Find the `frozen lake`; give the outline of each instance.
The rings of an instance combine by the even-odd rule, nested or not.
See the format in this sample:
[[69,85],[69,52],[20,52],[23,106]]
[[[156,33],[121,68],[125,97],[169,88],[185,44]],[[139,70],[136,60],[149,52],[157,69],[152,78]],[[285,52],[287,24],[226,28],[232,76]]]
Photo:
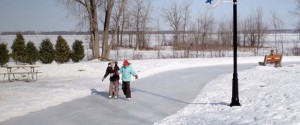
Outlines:
[[[168,58],[174,58],[172,57],[182,58],[186,52],[182,50],[180,51],[175,51],[173,52],[170,48],[172,47],[161,47],[160,46],[161,50],[148,50],[144,51],[144,50],[135,51],[131,49],[127,49],[121,48],[117,50],[112,50],[110,56],[111,59],[119,60],[128,59],[145,59]],[[283,47],[283,55],[291,55],[291,49],[296,46],[300,46],[299,38],[299,34],[294,34],[288,33],[290,34],[277,34],[275,41],[275,34],[270,34],[266,36],[264,44],[264,48],[260,49],[258,53],[259,56],[269,53],[270,49],[274,49],[277,47],[278,52],[282,52]],[[68,43],[71,49],[71,47],[75,40],[80,40],[83,42],[85,50],[85,56],[84,60],[89,60],[92,56],[91,48],[89,50],[89,43],[90,43],[88,35],[61,35]],[[38,48],[42,40],[48,38],[52,41],[54,46],[58,35],[23,35],[26,42],[30,41],[34,42],[37,48]],[[230,50],[225,50],[221,52],[215,51],[200,53],[201,57],[209,57],[232,56],[233,52]],[[0,35],[0,43],[6,43],[9,50],[16,36],[14,35]],[[157,34],[149,35],[149,43],[152,47],[159,44],[161,38],[158,39]],[[254,50],[239,49],[238,56],[254,56]],[[166,41],[171,41],[172,37],[172,34],[167,34],[164,36],[166,39]],[[190,58],[196,58],[196,52],[190,51]],[[127,38],[125,34],[124,41],[128,41],[128,36]],[[100,40],[100,47],[102,44]],[[101,46],[100,51],[101,53]]]

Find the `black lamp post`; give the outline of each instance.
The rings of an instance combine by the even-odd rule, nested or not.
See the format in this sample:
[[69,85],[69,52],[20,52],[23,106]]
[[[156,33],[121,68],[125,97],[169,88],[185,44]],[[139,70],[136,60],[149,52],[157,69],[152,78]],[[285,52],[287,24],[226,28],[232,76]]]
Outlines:
[[238,87],[238,82],[237,65],[237,0],[233,0],[233,52],[234,50],[233,54],[235,55],[233,55],[234,61],[233,59],[234,63],[234,70],[232,82],[232,99],[230,104],[231,108],[233,106],[241,106],[240,102],[239,104]]

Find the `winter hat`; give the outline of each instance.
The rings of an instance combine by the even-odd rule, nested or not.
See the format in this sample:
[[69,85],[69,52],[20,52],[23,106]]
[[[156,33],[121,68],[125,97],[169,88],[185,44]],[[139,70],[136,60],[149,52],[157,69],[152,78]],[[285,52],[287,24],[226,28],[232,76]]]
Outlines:
[[115,60],[111,60],[110,63],[113,64],[117,64],[117,61]]
[[124,60],[123,64],[124,66],[128,66],[129,64],[128,60]]

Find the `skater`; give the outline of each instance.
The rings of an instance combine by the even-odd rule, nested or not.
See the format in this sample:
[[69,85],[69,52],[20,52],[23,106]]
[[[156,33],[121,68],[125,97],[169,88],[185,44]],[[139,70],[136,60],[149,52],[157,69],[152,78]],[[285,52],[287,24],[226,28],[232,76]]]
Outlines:
[[272,50],[271,48],[269,56],[270,55],[274,55],[275,54],[273,48]]
[[266,66],[267,62],[267,60],[268,56],[272,56],[276,54],[275,53],[273,49],[271,49],[269,55],[265,55],[264,61],[262,62],[258,62],[258,64],[262,66]]
[[123,65],[119,71],[120,74],[122,74],[122,88],[123,92],[126,97],[127,100],[130,100],[131,98],[131,91],[130,87],[131,75],[135,77],[135,79],[138,79],[138,75],[136,73],[133,69],[131,65],[128,61],[129,60],[124,60]]
[[110,75],[110,80],[109,78],[110,82],[109,89],[109,94],[108,98],[112,98],[112,97],[116,99],[118,98],[119,84],[119,80],[120,78],[118,72],[119,68],[116,61],[110,61],[112,62],[108,63],[108,68],[107,66],[106,72],[102,80],[103,82],[105,78],[109,75]]

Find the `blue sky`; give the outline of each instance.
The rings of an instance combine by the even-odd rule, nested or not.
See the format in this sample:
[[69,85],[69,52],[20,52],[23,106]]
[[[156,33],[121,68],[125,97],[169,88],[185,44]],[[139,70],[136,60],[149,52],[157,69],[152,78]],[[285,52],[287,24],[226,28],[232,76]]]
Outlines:
[[[61,31],[65,31],[76,30],[76,21],[74,18],[70,18],[66,10],[62,5],[58,5],[57,0],[0,0],[0,32],[7,31]],[[248,16],[251,12],[257,8],[262,8],[265,20],[270,19],[271,12],[275,11],[281,17],[285,24],[285,28],[294,28],[298,19],[300,19],[289,13],[289,11],[295,10],[296,6],[294,0],[238,0],[238,14],[239,18]],[[192,7],[190,8],[192,11],[192,17],[196,16],[200,13],[205,11],[209,11],[216,19],[229,18],[232,16],[232,4],[225,2],[218,6],[212,9],[206,9],[207,5],[205,0],[192,0]],[[153,15],[159,14],[162,6],[168,8],[166,7],[176,0],[153,0]],[[177,0],[179,4],[185,0]]]

